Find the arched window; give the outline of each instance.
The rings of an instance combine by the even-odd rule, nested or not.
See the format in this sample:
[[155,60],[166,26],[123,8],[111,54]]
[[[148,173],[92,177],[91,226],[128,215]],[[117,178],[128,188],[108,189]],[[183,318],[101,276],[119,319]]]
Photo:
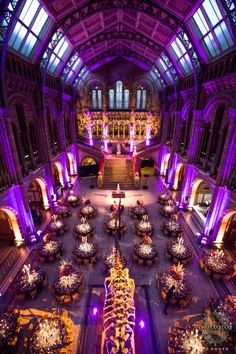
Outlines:
[[136,110],[146,110],[146,90],[142,89],[144,88],[142,86],[141,89],[137,90],[136,105]]
[[94,90],[96,89],[92,90],[92,109],[95,110],[97,109],[97,105],[96,94],[96,90]]
[[130,90],[126,89],[124,91],[124,109],[127,110],[129,109],[129,91]]
[[102,108],[102,91],[99,89],[96,88],[92,90],[92,109],[95,110],[101,110]]
[[142,90],[142,110],[145,110],[146,108],[146,90]]
[[117,81],[116,84],[116,109],[122,109],[122,81]]
[[141,98],[141,90],[138,90],[137,92],[136,105],[136,109],[139,110],[140,110]]
[[100,90],[97,91],[98,105],[98,110],[101,110],[102,108],[102,91]]
[[109,109],[112,110],[114,109],[114,91],[115,90],[111,89],[109,91]]

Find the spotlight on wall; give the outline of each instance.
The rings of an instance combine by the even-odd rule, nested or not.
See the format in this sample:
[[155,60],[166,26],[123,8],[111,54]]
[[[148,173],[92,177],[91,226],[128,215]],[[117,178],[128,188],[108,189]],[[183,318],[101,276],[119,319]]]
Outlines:
[[90,313],[90,317],[94,319],[96,319],[98,315],[98,307],[94,306],[91,310]]
[[139,323],[140,330],[141,329],[145,329],[145,323],[142,319]]

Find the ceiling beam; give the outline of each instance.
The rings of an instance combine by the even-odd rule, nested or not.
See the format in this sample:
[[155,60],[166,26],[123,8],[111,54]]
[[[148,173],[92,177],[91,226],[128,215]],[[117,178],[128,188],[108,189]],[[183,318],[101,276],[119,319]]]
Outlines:
[[160,45],[151,39],[137,32],[134,32],[122,30],[120,31],[102,32],[77,46],[76,49],[78,51],[79,55],[83,55],[84,52],[97,44],[105,41],[114,40],[132,40],[142,44],[143,45],[154,51],[156,55],[160,54],[163,50],[164,48]]
[[153,65],[153,62],[147,58],[140,54],[132,50],[127,48],[128,49],[114,49],[106,50],[103,52],[95,56],[91,59],[86,62],[86,66],[89,68],[90,68],[97,63],[107,57],[131,57],[144,64],[146,68],[150,69]]
[[69,30],[75,25],[86,18],[96,13],[103,11],[107,9],[132,9],[143,13],[154,18],[164,24],[169,28],[176,32],[177,27],[181,25],[182,21],[173,14],[168,11],[161,6],[152,1],[144,0],[96,0],[92,0],[88,2],[88,3],[78,7],[72,11],[59,21],[59,25],[63,27],[65,30]]

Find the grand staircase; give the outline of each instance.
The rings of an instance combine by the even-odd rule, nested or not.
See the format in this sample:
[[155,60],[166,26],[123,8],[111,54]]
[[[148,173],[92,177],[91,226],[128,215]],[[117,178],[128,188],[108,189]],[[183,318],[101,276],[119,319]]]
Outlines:
[[128,159],[125,159],[127,158],[122,156],[120,157],[113,157],[109,159],[107,159],[105,163],[104,174],[104,178],[103,189],[110,189],[115,190],[118,182],[120,185],[120,189],[123,190],[135,189],[134,182],[134,173],[132,161]]

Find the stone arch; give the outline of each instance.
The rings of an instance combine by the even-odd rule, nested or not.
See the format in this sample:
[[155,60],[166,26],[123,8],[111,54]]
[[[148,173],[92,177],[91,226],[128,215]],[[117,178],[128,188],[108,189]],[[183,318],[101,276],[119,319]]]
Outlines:
[[183,107],[181,113],[181,117],[183,121],[186,121],[187,117],[188,119],[189,110],[194,107],[194,101],[190,100],[186,102]]
[[60,162],[56,161],[53,166],[54,169],[56,169],[56,171],[58,174],[58,178],[60,183],[62,187],[64,186],[63,175],[63,168]]
[[181,182],[180,179],[183,178],[184,171],[185,167],[183,163],[179,163],[176,168],[173,187],[174,190],[178,190],[180,186],[179,183]]
[[12,208],[7,206],[0,206],[0,211],[2,211],[6,213],[8,217],[11,224],[12,229],[14,236],[14,242],[19,245],[20,244],[24,242],[24,239],[21,231],[20,228],[18,220],[18,215],[16,211]]
[[38,184],[40,188],[42,194],[43,208],[46,210],[48,210],[50,206],[48,196],[47,189],[47,185],[45,179],[41,177],[38,177],[34,179],[29,183],[28,188],[28,190],[32,182],[36,181]]
[[90,156],[86,156],[85,158],[84,156],[81,162],[81,164],[82,166],[91,165],[97,164],[97,162],[95,158]]
[[168,172],[168,167],[170,159],[171,154],[168,152],[167,152],[164,157],[163,161],[162,174],[164,176],[166,176]]
[[71,152],[68,152],[67,154],[67,158],[69,170],[69,174],[72,175],[74,174],[73,157],[73,156]]
[[232,217],[236,216],[236,210],[227,210],[222,219],[220,223],[220,225],[217,233],[216,238],[214,242],[216,244],[220,244],[224,243],[225,236],[231,220],[232,220]]
[[207,181],[206,181],[202,178],[198,178],[194,180],[192,184],[191,194],[190,195],[189,206],[191,209],[194,205],[199,186],[203,183],[205,183],[209,188],[211,192],[211,196],[212,194],[212,192],[209,185],[208,185]]
[[[220,93],[222,94],[218,94],[211,98],[206,104],[203,110],[203,118],[205,122],[209,122],[213,123],[215,118],[215,114],[217,109],[220,105],[225,104],[225,112],[227,112],[227,108],[232,107],[233,107],[232,99],[229,95]],[[224,124],[226,123],[224,120]]]

